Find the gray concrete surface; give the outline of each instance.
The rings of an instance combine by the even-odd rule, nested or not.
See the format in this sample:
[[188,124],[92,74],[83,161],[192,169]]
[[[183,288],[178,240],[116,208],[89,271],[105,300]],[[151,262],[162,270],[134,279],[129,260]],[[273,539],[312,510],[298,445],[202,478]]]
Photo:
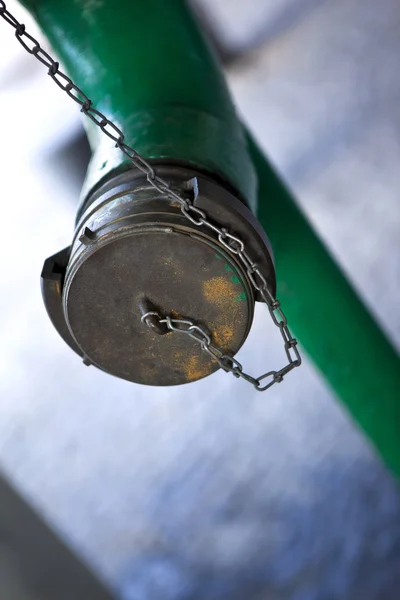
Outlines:
[[8,600],[113,600],[113,596],[105,588],[89,571],[80,558],[73,555],[67,548],[28,505],[4,480],[0,472],[0,599]]
[[[11,33],[0,33],[0,99],[3,115],[0,144],[3,221],[18,224],[18,238],[13,227],[3,227],[0,290],[0,462],[3,469],[55,527],[128,600],[287,600],[398,600],[400,581],[400,490],[365,439],[351,422],[310,362],[266,397],[221,373],[190,386],[167,390],[130,385],[83,366],[58,338],[43,310],[38,283],[42,260],[69,242],[77,191],[75,171],[67,175],[52,157],[59,145],[72,140],[79,130],[79,116],[74,107],[18,49]],[[378,318],[400,348],[399,283],[400,279],[399,110],[400,81],[397,75],[400,15],[396,0],[343,0],[309,3],[256,1],[222,0],[207,3],[227,44],[258,47],[229,69],[228,77],[241,112],[299,198],[301,204],[371,308],[379,302]],[[266,361],[273,365],[282,357],[272,329],[262,325],[263,313],[259,309],[251,336],[239,357],[259,370]],[[17,141],[15,131],[23,132],[24,148]],[[260,29],[262,11],[266,7],[266,21]]]

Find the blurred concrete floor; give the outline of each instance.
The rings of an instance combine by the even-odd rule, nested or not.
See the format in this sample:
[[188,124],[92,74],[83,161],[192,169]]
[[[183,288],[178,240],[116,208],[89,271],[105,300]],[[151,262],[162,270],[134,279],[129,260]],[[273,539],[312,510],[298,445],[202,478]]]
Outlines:
[[92,575],[85,565],[63,544],[22,499],[0,476],[0,599],[6,600],[115,600],[98,579]]
[[[56,158],[60,145],[70,143],[80,131],[78,112],[16,43],[1,23],[0,98],[3,114],[0,145],[3,221],[19,225],[2,229],[0,269],[0,465],[43,515],[127,600],[204,600],[213,599],[286,600],[398,600],[400,581],[400,490],[310,363],[265,397],[222,373],[182,389],[163,390],[131,385],[84,367],[59,339],[43,311],[38,282],[43,259],[69,242],[79,184],[75,170]],[[398,306],[400,274],[400,127],[398,61],[400,53],[400,13],[396,0],[281,0],[203,0],[222,42],[233,53],[248,47],[249,53],[229,66],[228,77],[239,108],[310,218],[396,345],[400,348],[400,312]],[[266,361],[273,365],[280,360],[278,341],[263,324],[263,311],[258,311],[253,331],[240,357],[257,371]],[[8,5],[21,15],[21,8],[10,0]],[[24,136],[22,148],[16,132]]]

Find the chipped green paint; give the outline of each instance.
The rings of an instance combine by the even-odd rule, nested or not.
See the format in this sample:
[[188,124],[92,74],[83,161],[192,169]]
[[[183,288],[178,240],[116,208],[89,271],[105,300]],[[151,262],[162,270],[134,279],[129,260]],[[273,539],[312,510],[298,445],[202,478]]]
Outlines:
[[[224,267],[227,272],[233,272],[234,274],[231,279],[232,283],[236,284],[241,286],[243,291],[235,298],[235,302],[247,301],[247,295],[244,289],[243,281],[241,279],[237,271],[228,263],[224,261]],[[216,253],[215,252],[215,257],[219,260],[225,260],[220,254]]]
[[247,300],[247,296],[245,292],[243,291],[240,295],[236,297],[234,301],[236,302],[245,301]]
[[226,263],[225,264],[225,270],[229,272],[233,272],[234,274],[231,278],[232,283],[240,286],[241,290],[242,290],[240,294],[236,297],[234,301],[237,302],[243,301],[247,301],[247,295],[245,291],[243,283],[236,270],[230,265]]

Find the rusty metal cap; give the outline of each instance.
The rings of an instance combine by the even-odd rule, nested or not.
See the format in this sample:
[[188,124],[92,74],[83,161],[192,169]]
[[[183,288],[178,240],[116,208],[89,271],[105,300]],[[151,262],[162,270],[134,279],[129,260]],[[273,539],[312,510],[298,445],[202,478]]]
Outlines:
[[[43,290],[50,316],[63,337],[84,358],[85,362],[126,380],[149,385],[177,385],[203,378],[218,369],[218,364],[202,350],[196,341],[184,335],[171,332],[151,321],[143,322],[142,315],[150,310],[176,318],[189,319],[209,332],[213,344],[232,355],[236,354],[244,342],[252,324],[255,298],[247,274],[236,260],[224,247],[213,232],[191,224],[181,213],[179,206],[173,206],[148,184],[140,173],[133,171],[118,176],[101,187],[86,205],[80,218],[72,247],[62,255],[65,269],[62,278],[52,275],[52,262],[47,260],[47,277],[44,269]],[[205,210],[211,219],[240,234],[254,257],[268,277],[271,289],[275,293],[275,275],[268,241],[250,211],[233,195],[222,186],[190,170],[179,167],[159,167],[158,173],[182,194],[188,194],[195,205]],[[59,264],[54,271],[63,272]]]

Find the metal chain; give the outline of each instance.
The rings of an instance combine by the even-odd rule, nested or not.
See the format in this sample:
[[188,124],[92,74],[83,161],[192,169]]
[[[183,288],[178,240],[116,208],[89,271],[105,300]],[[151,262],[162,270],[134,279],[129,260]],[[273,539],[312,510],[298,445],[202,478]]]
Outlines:
[[[285,346],[286,353],[288,357],[288,365],[279,371],[270,371],[257,378],[255,378],[244,371],[241,363],[236,359],[226,354],[212,344],[210,335],[201,327],[189,320],[174,318],[170,316],[162,317],[155,311],[149,311],[143,315],[141,319],[144,324],[150,316],[158,319],[159,324],[165,324],[170,331],[184,334],[193,339],[200,344],[201,350],[215,360],[224,371],[230,372],[237,378],[242,378],[253,385],[260,392],[267,390],[273,385],[282,381],[284,376],[295,367],[301,365],[301,359],[297,347],[297,341],[291,337],[286,324],[281,326],[283,338],[286,339]],[[264,380],[267,380],[267,384],[261,385]]]
[[[27,51],[48,68],[48,74],[63,91],[81,107],[81,111],[99,127],[130,160],[134,166],[144,173],[149,184],[156,190],[170,200],[179,204],[182,214],[195,226],[208,228],[216,234],[220,243],[233,255],[241,261],[255,290],[259,292],[267,305],[273,322],[279,329],[284,342],[284,346],[288,361],[287,365],[278,371],[271,371],[255,378],[245,373],[240,363],[212,345],[210,336],[200,327],[190,321],[175,319],[168,316],[163,318],[154,313],[171,331],[185,333],[199,342],[203,351],[216,360],[222,369],[253,384],[258,391],[264,391],[276,383],[280,383],[288,372],[301,365],[301,359],[297,346],[297,341],[291,334],[287,325],[287,320],[280,306],[280,302],[273,295],[268,288],[267,282],[260,269],[247,253],[244,242],[236,235],[210,221],[204,211],[194,206],[189,200],[182,197],[170,187],[166,181],[158,176],[154,168],[141,156],[125,142],[125,137],[122,131],[102,113],[94,107],[92,102],[76,84],[64,73],[60,69],[59,64],[42,48],[37,40],[26,31],[25,27],[8,11],[4,0],[0,0],[0,16],[15,29],[16,38]],[[267,384],[261,385],[267,379]]]

